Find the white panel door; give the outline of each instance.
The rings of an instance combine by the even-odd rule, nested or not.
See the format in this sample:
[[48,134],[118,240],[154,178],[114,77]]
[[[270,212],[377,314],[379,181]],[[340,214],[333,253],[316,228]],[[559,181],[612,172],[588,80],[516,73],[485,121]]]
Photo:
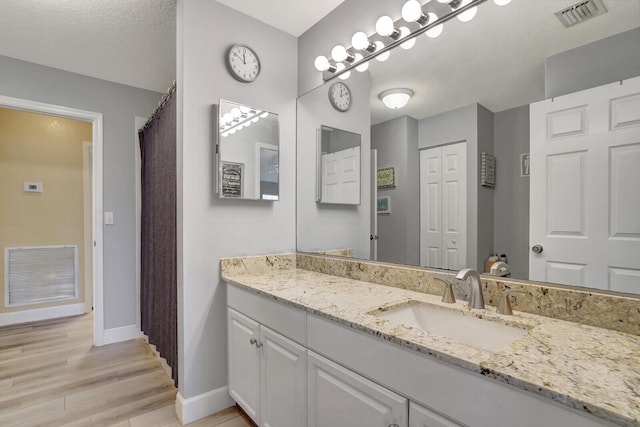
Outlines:
[[466,174],[466,143],[459,143],[420,151],[420,248],[421,266],[457,270],[464,267],[466,263],[467,240],[466,231],[466,199],[467,195]]
[[228,313],[228,363],[229,391],[231,396],[256,423],[260,423],[260,350],[252,340],[259,341],[259,324],[245,316],[229,308]]
[[640,292],[640,192],[637,187],[640,180],[640,77],[619,82],[532,104],[530,110],[531,159],[530,246],[539,245],[543,250],[539,253],[530,251],[530,279],[629,292]]
[[409,411],[409,427],[460,427],[460,425],[453,422],[428,409],[418,405],[414,402],[410,402]]
[[308,351],[308,427],[334,427],[338,426],[361,427],[387,427],[395,424],[399,427],[407,427],[408,409],[408,400],[342,367],[314,353]]
[[355,147],[331,153],[323,154],[321,159],[322,177],[321,200],[323,203],[356,204],[360,204],[360,147]]
[[307,364],[305,348],[261,325],[261,337],[260,342],[262,346],[261,371],[261,401],[262,427],[297,427],[306,425],[306,408],[307,404],[306,393],[306,370]]

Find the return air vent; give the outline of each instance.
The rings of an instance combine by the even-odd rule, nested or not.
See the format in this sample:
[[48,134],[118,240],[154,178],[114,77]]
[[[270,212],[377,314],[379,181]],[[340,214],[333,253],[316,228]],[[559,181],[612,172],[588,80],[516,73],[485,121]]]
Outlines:
[[569,7],[555,13],[555,14],[565,27],[571,27],[596,16],[601,15],[607,12],[607,9],[602,0],[589,0],[585,1],[581,1]]

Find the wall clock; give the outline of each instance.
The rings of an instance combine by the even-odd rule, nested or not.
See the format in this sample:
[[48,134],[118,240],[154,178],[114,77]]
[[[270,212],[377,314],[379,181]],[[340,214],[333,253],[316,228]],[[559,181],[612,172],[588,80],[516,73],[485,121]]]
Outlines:
[[346,112],[350,107],[352,98],[350,90],[346,84],[341,82],[336,82],[330,86],[328,94],[331,105],[337,110],[341,112]]
[[259,58],[258,57],[254,50],[244,45],[236,44],[229,49],[226,60],[227,66],[229,71],[234,78],[241,82],[247,83],[252,82],[257,78],[261,70]]

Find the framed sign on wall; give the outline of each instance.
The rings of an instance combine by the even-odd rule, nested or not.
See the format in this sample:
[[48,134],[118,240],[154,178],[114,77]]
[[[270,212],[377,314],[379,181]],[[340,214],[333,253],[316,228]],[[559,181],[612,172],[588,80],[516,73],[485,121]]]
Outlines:
[[389,188],[393,188],[396,186],[395,179],[395,171],[394,167],[390,167],[377,170],[377,188],[380,189]]

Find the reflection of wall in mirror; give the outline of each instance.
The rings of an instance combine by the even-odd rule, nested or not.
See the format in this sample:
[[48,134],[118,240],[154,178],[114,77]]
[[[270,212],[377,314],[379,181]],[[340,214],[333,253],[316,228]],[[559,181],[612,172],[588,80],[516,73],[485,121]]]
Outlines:
[[[349,111],[345,113],[338,112],[330,105],[327,94],[329,84],[325,84],[300,97],[297,102],[298,121],[297,134],[297,248],[302,251],[321,251],[339,248],[353,248],[354,257],[369,259],[370,211],[370,114],[369,98],[370,78],[368,73],[353,73],[346,83],[352,92],[353,104]],[[361,135],[360,162],[360,205],[335,205],[316,203],[317,165],[318,161],[317,156],[316,141],[317,131],[322,125],[355,133]]]

